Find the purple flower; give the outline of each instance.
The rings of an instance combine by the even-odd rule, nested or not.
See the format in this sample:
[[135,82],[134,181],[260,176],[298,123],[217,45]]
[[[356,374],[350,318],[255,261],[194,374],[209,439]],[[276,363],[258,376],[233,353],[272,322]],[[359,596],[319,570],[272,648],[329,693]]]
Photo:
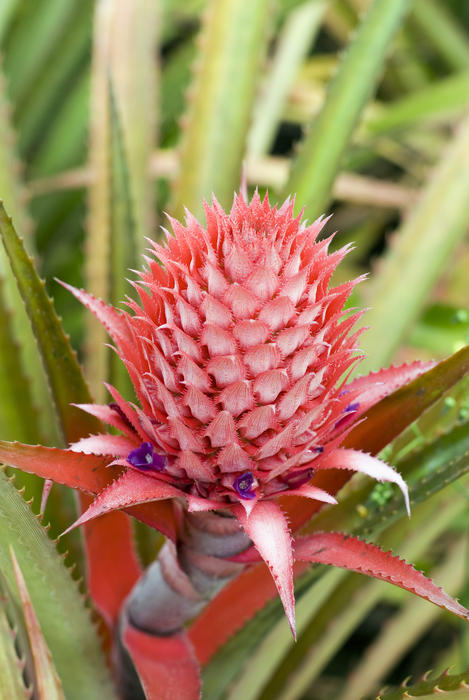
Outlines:
[[251,490],[254,483],[254,478],[253,474],[249,471],[245,472],[235,479],[233,486],[236,491],[241,498],[252,500],[256,496],[255,491]]
[[127,457],[127,461],[134,467],[144,471],[156,471],[160,472],[164,470],[165,466],[165,460],[164,456],[155,453],[153,445],[148,442],[143,442],[141,445],[130,452]]

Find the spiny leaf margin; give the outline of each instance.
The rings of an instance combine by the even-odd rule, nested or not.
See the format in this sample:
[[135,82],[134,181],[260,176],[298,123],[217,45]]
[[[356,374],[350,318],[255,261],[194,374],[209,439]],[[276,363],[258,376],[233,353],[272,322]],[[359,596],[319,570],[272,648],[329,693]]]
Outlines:
[[0,567],[10,589],[14,596],[15,582],[9,548],[13,546],[22,570],[29,583],[32,601],[63,685],[67,700],[80,700],[84,697],[99,700],[103,697],[115,698],[112,684],[94,627],[78,590],[55,547],[36,517],[31,512],[29,507],[4,474],[0,471]]

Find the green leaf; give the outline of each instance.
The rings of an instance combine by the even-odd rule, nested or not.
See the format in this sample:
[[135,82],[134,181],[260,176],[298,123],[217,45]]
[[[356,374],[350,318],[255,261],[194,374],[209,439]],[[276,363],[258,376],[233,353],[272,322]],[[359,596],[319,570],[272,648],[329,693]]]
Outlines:
[[333,183],[363,108],[375,88],[381,73],[390,43],[403,18],[409,4],[407,0],[374,0],[367,14],[363,20],[339,67],[337,74],[331,83],[323,106],[313,123],[311,130],[305,139],[293,164],[291,174],[284,191],[284,197],[296,193],[298,205],[305,206],[305,214],[311,221],[324,213],[330,200]]
[[443,700],[463,700],[467,694],[467,690],[469,683],[469,669],[459,674],[452,675],[445,672],[440,675],[411,685],[407,684],[401,688],[387,692],[385,691],[375,696],[375,700],[409,700],[417,696],[421,700],[433,700],[437,697]]
[[[131,198],[130,182],[122,131],[113,83],[110,78],[109,83],[111,158],[110,176],[111,180],[111,203],[110,207],[111,227],[109,301],[114,307],[123,300],[128,290],[128,283],[124,272],[129,268],[134,269],[136,265],[136,251],[137,247],[134,214]],[[127,393],[124,388],[130,389],[131,384],[125,367],[119,357],[112,353],[110,357],[109,379],[112,385],[118,387],[122,393]]]
[[[28,318],[6,255],[3,246],[0,244],[0,275],[3,279],[1,294],[2,294],[4,313],[10,314],[10,332],[6,332],[1,341],[7,354],[18,353],[17,368],[30,382],[23,399],[31,404],[16,425],[9,423],[9,432],[2,435],[11,439],[19,438],[19,434],[28,435],[26,439],[37,440],[39,433],[52,442],[58,436],[53,420],[41,419],[32,406],[39,407],[44,411],[42,417],[53,412],[46,380]],[[16,223],[24,233],[30,237],[32,227],[29,215],[24,205],[25,197],[24,184],[19,175],[19,167],[14,146],[15,141],[10,122],[9,106],[6,96],[3,75],[0,75],[0,132],[3,136],[0,140],[0,196],[8,207]],[[10,410],[3,404],[17,400],[16,396],[5,393],[6,400],[0,407],[0,415]],[[10,348],[5,346],[10,342]]]
[[[48,141],[52,132],[56,129],[56,121],[60,120],[64,103],[69,102],[77,84],[83,81],[84,76],[89,77],[89,62],[92,8],[93,0],[82,0],[78,3],[70,3],[70,11],[63,21],[57,28],[56,40],[48,46],[41,63],[36,69],[37,73],[29,88],[21,109],[16,115],[16,119],[19,137],[19,150],[28,160],[28,174],[30,173],[31,159],[35,161],[37,149],[44,150],[44,140]],[[70,150],[74,148],[74,140],[63,139],[61,146],[65,161]],[[36,32],[37,18],[32,18],[33,26],[28,26],[29,33]],[[83,146],[86,138],[82,138],[79,156],[83,160]],[[88,114],[83,119],[83,128],[86,128]],[[14,72],[11,79],[15,81],[16,76]],[[52,12],[54,3],[50,3]]]
[[[413,507],[425,501],[469,472],[469,450],[457,455],[450,460],[442,463],[439,467],[434,469],[416,482],[411,484],[409,490],[410,501]],[[373,510],[366,509],[366,513],[358,527],[354,528],[354,532],[360,536],[368,537],[377,533],[403,516],[403,510],[398,499],[393,498],[380,508]]]
[[131,267],[145,248],[145,237],[151,236],[155,230],[154,203],[154,188],[148,173],[149,156],[156,147],[158,93],[159,87],[158,42],[161,19],[161,0],[123,0],[113,12],[110,41],[108,70],[114,93],[114,103],[111,107],[111,140],[116,141],[116,130],[119,130],[120,152],[114,159],[114,146],[111,146],[112,156],[111,170],[124,167],[129,172],[124,192],[113,192],[111,207],[119,208],[119,197],[124,197],[131,202],[133,226],[129,229],[127,246],[133,248],[133,253],[124,263],[124,269]]
[[445,60],[448,66],[457,70],[469,66],[469,37],[464,30],[464,23],[451,14],[451,10],[445,7],[446,3],[438,0],[415,0],[413,7],[413,17],[416,24],[420,27],[431,42]]
[[463,112],[467,105],[466,95],[469,90],[469,74],[467,70],[433,82],[424,88],[415,91],[379,109],[365,120],[360,130],[363,135],[370,136],[378,135],[404,129],[410,126],[421,127],[423,122],[431,122],[443,120],[455,114]]
[[9,26],[11,20],[17,10],[17,6],[19,5],[19,0],[4,0],[0,5],[0,41],[2,40]]
[[416,320],[429,293],[441,275],[441,270],[467,231],[469,216],[469,115],[466,115],[457,132],[423,191],[419,201],[394,236],[393,243],[376,274],[368,286],[367,295],[372,307],[364,317],[371,328],[364,336],[361,344],[367,355],[361,366],[361,372],[384,366],[405,337],[412,323]]
[[84,70],[76,79],[62,100],[59,108],[55,109],[53,122],[42,136],[41,141],[34,153],[30,168],[30,176],[35,179],[30,180],[28,184],[31,197],[42,193],[37,181],[42,176],[42,182],[62,170],[68,169],[81,162],[83,155],[83,145],[86,136],[89,96],[89,74]]
[[0,599],[0,700],[27,700],[30,696],[26,688],[23,676],[23,664],[15,648],[15,632],[11,626],[8,618],[5,599]]
[[254,107],[253,122],[249,132],[247,150],[248,159],[261,156],[269,151],[275,136],[275,132],[281,119],[285,101],[302,61],[310,50],[320,26],[323,15],[326,9],[326,3],[322,0],[312,0],[303,3],[290,14],[286,20],[285,25],[278,39],[277,48],[258,98]]
[[444,466],[454,460],[462,457],[469,452],[469,425],[467,422],[462,424],[454,426],[451,430],[437,437],[430,442],[424,445],[399,461],[399,470],[406,474],[413,475],[414,480],[432,473],[436,470],[444,468]]
[[197,73],[191,92],[190,104],[185,122],[179,167],[179,175],[173,191],[172,213],[179,218],[184,217],[184,207],[188,208],[196,217],[203,214],[202,198],[210,199],[213,192],[223,207],[230,207],[234,190],[238,189],[249,121],[259,74],[260,63],[265,54],[268,37],[270,3],[266,0],[211,0],[202,30],[201,49],[197,65]]
[[425,348],[442,355],[454,352],[469,341],[469,311],[454,306],[439,304],[433,304],[427,308],[417,324],[413,328],[410,340],[413,346]]
[[[137,251],[143,248],[143,240],[135,237],[135,222],[139,228],[139,237],[148,224],[151,211],[150,183],[147,173],[149,154],[154,137],[155,110],[154,106],[156,70],[152,53],[156,39],[157,4],[126,1],[120,6],[111,3],[97,4],[95,16],[91,93],[90,147],[89,161],[93,175],[89,191],[89,208],[87,242],[86,287],[96,296],[107,302],[116,303],[122,299],[123,284],[128,268],[133,265]],[[85,346],[87,374],[97,400],[103,400],[105,393],[103,381],[110,381],[113,365],[105,331],[91,316],[86,316],[87,337]],[[145,119],[145,127],[140,135],[134,133],[141,128],[141,119]],[[142,25],[145,29],[145,36],[139,38]],[[136,74],[145,77],[138,81],[134,79]],[[114,95],[111,99],[110,81]],[[131,186],[130,177],[136,179]]]
[[31,686],[34,675],[34,667],[29,642],[28,636],[21,607],[13,596],[3,575],[0,569],[0,606],[10,628],[10,638],[14,641],[16,656],[21,660],[21,668],[23,672],[23,678],[25,685]]
[[[38,422],[38,412],[33,403],[30,384],[24,373],[18,346],[11,325],[11,313],[4,307],[3,292],[3,282],[0,278],[0,352],[0,395],[6,399],[0,402],[0,435],[8,437],[12,437],[25,442],[35,442],[39,441]],[[34,510],[39,511],[43,481],[35,476],[26,474],[15,469],[17,487],[26,487],[26,497],[34,499]]]
[[97,424],[95,420],[70,405],[71,400],[78,403],[86,403],[91,401],[90,396],[75,355],[70,346],[68,337],[64,333],[60,321],[56,315],[52,303],[45,290],[44,284],[38,277],[31,259],[24,250],[21,239],[17,236],[11,220],[6,213],[4,207],[0,204],[0,232],[6,250],[41,352],[65,439],[71,442],[96,429]]
[[10,555],[10,545],[14,548],[19,564],[27,580],[33,604],[63,686],[67,700],[98,700],[115,698],[113,687],[94,627],[91,622],[89,612],[85,609],[78,590],[55,547],[27,505],[10,482],[0,472],[0,568],[13,595],[18,603],[18,596],[14,594],[15,580]]
[[20,110],[26,107],[29,96],[41,74],[42,70],[46,69],[57,43],[63,39],[63,33],[69,24],[74,21],[78,6],[74,3],[64,2],[57,5],[54,0],[43,0],[39,3],[33,3],[25,6],[20,22],[15,23],[9,41],[8,50],[5,57],[5,70],[11,81],[10,93],[16,109]]
[[168,55],[164,65],[161,78],[161,101],[164,106],[160,119],[161,144],[165,146],[173,145],[179,136],[177,123],[185,107],[185,100],[184,95],[190,83],[191,75],[191,67],[196,55],[196,49],[192,37]]
[[20,598],[25,621],[28,632],[35,670],[35,690],[40,700],[65,700],[60,680],[53,664],[51,655],[43,636],[25,581],[12,547],[10,547],[10,551],[16,583]]
[[0,277],[0,326],[2,330],[0,336],[0,394],[7,399],[0,402],[0,431],[2,436],[15,438],[24,442],[37,442],[39,438],[37,409],[33,405],[29,380],[25,377],[18,346],[12,328],[11,317],[12,313],[5,306],[3,295],[3,281]]

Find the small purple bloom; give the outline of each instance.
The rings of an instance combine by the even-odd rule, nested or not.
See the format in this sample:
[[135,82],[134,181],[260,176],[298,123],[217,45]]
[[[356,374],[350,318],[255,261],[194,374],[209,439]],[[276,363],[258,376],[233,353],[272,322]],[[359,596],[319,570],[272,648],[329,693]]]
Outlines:
[[143,442],[141,445],[130,452],[127,457],[127,461],[134,467],[144,471],[163,471],[165,467],[165,460],[164,456],[155,453],[153,445],[148,442]]
[[254,483],[254,478],[253,474],[249,470],[235,479],[233,486],[236,491],[241,498],[252,500],[256,496],[255,491],[251,490]]

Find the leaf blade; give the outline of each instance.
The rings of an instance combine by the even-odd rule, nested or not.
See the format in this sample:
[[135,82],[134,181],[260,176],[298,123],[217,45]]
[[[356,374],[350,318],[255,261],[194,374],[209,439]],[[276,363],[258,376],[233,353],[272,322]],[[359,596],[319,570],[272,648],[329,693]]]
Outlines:
[[198,72],[191,103],[189,107],[179,166],[179,176],[173,191],[172,213],[178,218],[184,217],[185,206],[197,217],[203,215],[203,199],[210,199],[213,192],[223,207],[230,207],[233,193],[239,186],[243,154],[260,63],[266,48],[269,4],[266,0],[254,0],[248,3],[237,0],[211,0],[202,34],[202,42]]
[[375,87],[390,43],[405,14],[409,3],[405,0],[374,0],[341,64],[334,80],[331,84],[324,104],[301,148],[293,164],[291,172],[283,193],[284,197],[296,192],[298,205],[305,206],[305,215],[313,221],[326,210],[330,198],[333,182],[338,172],[345,151],[364,105]]
[[465,620],[469,620],[469,611],[445,593],[429,579],[402,560],[394,556],[389,552],[384,552],[376,545],[367,543],[357,538],[339,533],[323,532],[297,539],[295,546],[295,557],[303,561],[333,565],[380,579],[399,586],[433,603]]
[[434,403],[449,389],[467,374],[469,370],[469,345],[456,353],[385,398],[374,406],[367,412],[365,421],[354,428],[343,442],[345,446],[368,451],[373,454],[377,453],[417,418],[430,406]]
[[172,700],[176,697],[180,697],[186,700],[197,700],[200,696],[200,677],[199,668],[192,649],[185,633],[174,634],[168,637],[156,637],[134,627],[127,620],[122,633],[122,640],[134,663],[145,691],[146,699],[151,700]]
[[387,363],[419,314],[425,300],[441,274],[442,267],[466,232],[469,210],[469,114],[466,114],[459,125],[457,133],[446,149],[423,190],[419,201],[395,235],[393,244],[375,276],[368,286],[367,293],[372,301],[372,307],[364,317],[371,330],[364,335],[361,345],[367,355],[362,364],[363,372],[378,368]]
[[28,580],[32,601],[63,685],[67,699],[78,700],[83,697],[96,698],[104,697],[115,698],[114,691],[101,650],[99,641],[79,593],[54,545],[17,491],[1,472],[0,475],[0,567],[14,598],[18,600],[15,590],[15,583],[9,548],[13,546],[21,568]]
[[97,426],[96,420],[91,417],[87,418],[69,404],[72,400],[85,403],[90,402],[91,398],[85,383],[75,355],[70,346],[69,340],[63,331],[61,324],[54,310],[53,305],[45,290],[44,283],[39,279],[31,259],[27,254],[13,226],[12,220],[7,214],[4,207],[0,203],[0,232],[29,317],[39,346],[61,424],[64,437],[69,440],[80,437],[84,432],[88,432]]
[[10,548],[10,554],[12,561],[14,574],[28,633],[35,669],[35,689],[40,700],[65,700],[61,683],[53,663],[50,651],[46,643],[29,594],[22,572],[12,548]]

